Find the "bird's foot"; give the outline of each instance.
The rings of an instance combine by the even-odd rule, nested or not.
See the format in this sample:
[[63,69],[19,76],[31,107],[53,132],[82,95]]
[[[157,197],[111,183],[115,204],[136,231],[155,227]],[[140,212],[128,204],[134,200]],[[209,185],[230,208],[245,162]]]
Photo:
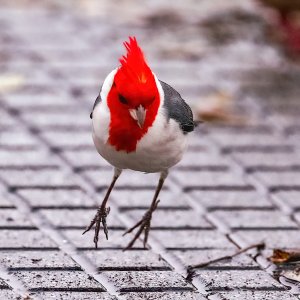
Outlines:
[[156,209],[160,200],[158,200],[154,202],[154,203],[144,215],[142,219],[138,222],[131,228],[126,231],[123,235],[123,236],[131,232],[138,227],[139,227],[138,231],[137,232],[133,238],[129,243],[123,250],[124,251],[131,249],[134,244],[139,237],[144,231],[144,237],[143,244],[144,248],[146,248],[146,244],[148,240],[148,237],[151,225],[152,214]]
[[103,207],[101,206],[97,211],[96,215],[95,215],[90,224],[83,233],[84,234],[87,232],[96,224],[95,227],[94,241],[96,249],[98,246],[98,238],[101,225],[101,222],[103,226],[103,230],[107,240],[108,238],[108,230],[107,226],[106,219],[110,211],[110,208]]

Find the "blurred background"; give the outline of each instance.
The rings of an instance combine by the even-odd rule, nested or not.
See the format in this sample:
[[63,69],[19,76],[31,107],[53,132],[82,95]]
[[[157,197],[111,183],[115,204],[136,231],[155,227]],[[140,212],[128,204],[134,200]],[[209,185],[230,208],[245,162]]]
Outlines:
[[[3,93],[22,89],[34,91],[40,96],[49,92],[58,95],[55,100],[38,99],[37,105],[63,105],[67,93],[89,109],[107,73],[118,64],[118,59],[124,51],[122,43],[129,35],[137,36],[153,69],[161,79],[168,82],[179,90],[187,101],[192,103],[196,114],[208,121],[236,124],[253,122],[253,110],[242,106],[248,101],[257,103],[261,108],[267,105],[269,110],[279,108],[281,118],[284,112],[280,109],[283,105],[287,111],[286,102],[293,103],[298,93],[299,84],[298,59],[300,51],[299,14],[300,5],[298,0],[287,1],[275,0],[217,1],[173,1],[171,6],[167,1],[143,1],[137,2],[128,0],[112,1],[81,0],[58,1],[54,0],[40,1],[9,1],[1,0],[1,17],[3,25],[1,29],[1,65],[2,69],[1,88]],[[24,104],[24,100],[10,99],[12,105]],[[265,117],[273,117],[265,110]]]

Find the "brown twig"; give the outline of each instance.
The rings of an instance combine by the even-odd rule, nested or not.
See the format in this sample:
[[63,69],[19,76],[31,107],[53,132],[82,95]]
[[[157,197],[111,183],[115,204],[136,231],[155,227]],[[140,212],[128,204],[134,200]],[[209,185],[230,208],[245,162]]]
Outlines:
[[187,274],[188,272],[186,279],[189,281],[191,281],[195,275],[195,269],[205,267],[213,263],[215,263],[223,260],[232,259],[232,258],[241,254],[248,251],[248,250],[256,248],[259,250],[261,250],[265,248],[265,243],[261,242],[263,243],[257,243],[241,249],[231,255],[228,255],[224,256],[214,259],[210,260],[206,262],[195,265],[192,265],[188,267]]

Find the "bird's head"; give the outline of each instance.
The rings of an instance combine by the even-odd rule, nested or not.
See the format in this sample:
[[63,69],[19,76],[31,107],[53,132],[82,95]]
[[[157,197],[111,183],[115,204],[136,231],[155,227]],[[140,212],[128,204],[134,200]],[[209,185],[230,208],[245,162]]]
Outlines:
[[159,100],[159,95],[154,75],[146,62],[142,51],[137,42],[136,37],[130,37],[128,42],[124,42],[127,53],[120,58],[120,66],[117,70],[108,97],[108,106],[112,114],[121,116],[124,123],[127,120],[135,128],[143,129],[147,124],[151,126],[153,119],[153,107],[157,111]]

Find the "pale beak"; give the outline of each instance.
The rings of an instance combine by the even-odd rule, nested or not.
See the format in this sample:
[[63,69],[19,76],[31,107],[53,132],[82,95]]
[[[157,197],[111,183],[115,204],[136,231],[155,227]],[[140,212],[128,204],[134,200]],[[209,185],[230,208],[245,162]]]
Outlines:
[[137,123],[140,128],[142,128],[144,124],[146,115],[147,110],[146,112],[145,108],[141,105],[136,109],[129,109],[130,114],[133,119],[136,120]]

